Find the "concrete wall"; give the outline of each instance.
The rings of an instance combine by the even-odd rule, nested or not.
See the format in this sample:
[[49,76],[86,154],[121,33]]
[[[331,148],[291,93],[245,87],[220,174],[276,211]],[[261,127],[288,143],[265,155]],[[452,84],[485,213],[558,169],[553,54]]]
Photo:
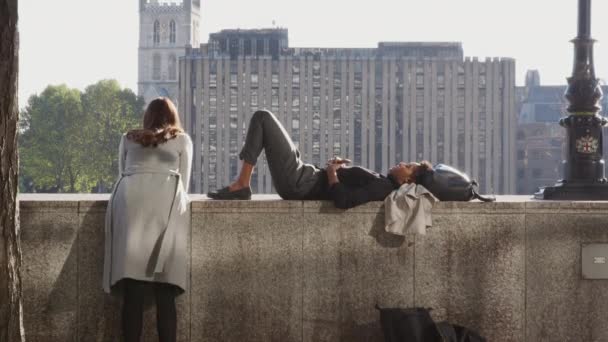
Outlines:
[[[436,319],[445,319],[477,330],[490,341],[608,341],[608,309],[607,280],[581,280],[581,243],[608,243],[608,202],[534,202],[522,197],[501,197],[498,203],[438,203],[433,212],[434,227],[424,236],[397,237],[383,232],[383,209],[381,203],[372,203],[346,211],[335,210],[329,202],[266,200],[236,202],[206,201],[196,197],[192,204],[191,290],[179,298],[179,341],[383,341],[375,306],[433,306]],[[25,325],[28,341],[118,341],[120,333],[120,300],[105,295],[101,288],[103,253],[103,221],[106,204],[104,197],[51,197],[21,196],[21,213],[24,283]],[[154,305],[146,310],[144,341],[156,341]]]

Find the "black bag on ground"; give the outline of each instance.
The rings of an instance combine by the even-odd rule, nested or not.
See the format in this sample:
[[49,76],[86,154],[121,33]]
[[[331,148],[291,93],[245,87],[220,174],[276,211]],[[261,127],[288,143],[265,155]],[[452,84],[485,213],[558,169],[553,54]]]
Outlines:
[[480,336],[476,333],[464,327],[451,324],[446,321],[435,324],[429,312],[432,309],[420,308],[379,308],[376,304],[376,308],[380,311],[380,319],[385,341],[386,342],[487,342],[484,338]]
[[451,324],[446,321],[442,321],[444,322],[437,323],[437,327],[441,335],[444,339],[443,341],[450,342],[486,342],[486,339],[482,337],[475,332],[465,327],[460,326],[455,324]]
[[442,164],[437,164],[430,170],[421,176],[420,184],[430,191],[436,197],[441,201],[469,201],[474,199],[478,199],[485,202],[490,202],[495,201],[495,198],[487,197],[480,195],[477,191],[478,184],[475,180],[471,180],[469,176],[453,167]]
[[437,328],[431,317],[428,309],[422,308],[379,308],[376,304],[376,308],[380,311],[380,319],[384,337],[386,342],[442,342],[441,337]]

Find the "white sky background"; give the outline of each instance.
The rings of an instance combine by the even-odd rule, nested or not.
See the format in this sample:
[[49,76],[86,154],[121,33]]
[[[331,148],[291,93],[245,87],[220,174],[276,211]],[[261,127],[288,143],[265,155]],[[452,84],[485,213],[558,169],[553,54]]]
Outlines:
[[[379,41],[462,41],[465,56],[490,57],[511,57],[516,59],[518,85],[522,85],[526,69],[540,69],[542,84],[564,84],[572,69],[573,47],[569,40],[576,36],[578,0],[293,0],[202,0],[201,41],[206,43],[209,33],[229,28],[270,28],[274,19],[277,26],[288,28],[290,47],[375,47]],[[138,0],[21,0],[19,4],[20,53],[19,102],[21,107],[25,106],[30,95],[41,92],[47,85],[64,83],[71,87],[82,88],[99,80],[111,78],[116,79],[124,86],[137,91]],[[595,46],[595,62],[597,77],[608,79],[608,0],[592,1],[592,36],[599,41]]]

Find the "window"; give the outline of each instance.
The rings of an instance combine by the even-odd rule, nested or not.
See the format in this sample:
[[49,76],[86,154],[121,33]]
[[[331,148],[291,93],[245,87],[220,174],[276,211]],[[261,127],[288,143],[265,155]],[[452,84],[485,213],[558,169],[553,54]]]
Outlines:
[[520,140],[521,140],[525,139],[525,135],[524,131],[520,130],[517,133],[517,139]]
[[279,102],[279,93],[278,88],[273,88],[271,91],[271,105],[274,106],[278,106]]
[[459,108],[464,108],[465,104],[465,100],[464,96],[458,96],[457,99],[457,104]]
[[169,39],[170,43],[175,44],[176,40],[176,25],[174,20],[171,20],[170,25],[170,32]]
[[337,87],[341,87],[341,73],[339,71],[335,71],[334,74],[334,85]]
[[321,78],[320,75],[316,74],[313,74],[313,87],[320,87],[320,82]]
[[520,160],[524,160],[525,158],[525,151],[523,150],[518,150],[517,153],[517,159]]
[[445,106],[445,91],[443,90],[438,90],[437,93],[437,97],[436,101],[438,113],[440,116],[444,114]]
[[445,76],[441,74],[442,75],[438,75],[437,78],[438,87],[441,88],[443,88],[445,85]]
[[154,54],[153,59],[152,78],[154,80],[160,80],[161,76],[161,56],[158,54]]
[[465,85],[465,83],[464,74],[459,74],[458,77],[458,86],[460,87],[464,87]]
[[172,80],[176,80],[177,78],[177,73],[176,56],[174,55],[170,55],[169,60],[168,71],[169,79]]
[[157,19],[154,23],[153,30],[153,41],[154,45],[158,45],[160,42],[160,24],[158,20]]
[[231,89],[230,92],[230,102],[231,106],[236,106],[236,105],[238,101],[238,97],[236,89]]
[[478,97],[478,102],[479,108],[485,108],[486,103],[486,99],[485,90],[483,90],[483,89],[479,91],[480,93]]
[[244,55],[247,56],[251,56],[252,54],[252,41],[249,39],[248,39],[244,41]]
[[251,105],[253,106],[257,106],[258,104],[258,93],[257,89],[252,89],[251,92]]
[[361,88],[362,86],[362,73],[360,72],[355,72],[354,77],[354,87],[357,88]]
[[320,96],[313,96],[312,99],[313,108],[314,110],[318,110],[320,107]]
[[260,56],[265,54],[264,43],[266,42],[262,39],[257,39],[256,42],[256,55]]
[[335,95],[334,98],[333,102],[334,104],[334,109],[340,109],[341,107],[341,97],[340,99],[339,95]]

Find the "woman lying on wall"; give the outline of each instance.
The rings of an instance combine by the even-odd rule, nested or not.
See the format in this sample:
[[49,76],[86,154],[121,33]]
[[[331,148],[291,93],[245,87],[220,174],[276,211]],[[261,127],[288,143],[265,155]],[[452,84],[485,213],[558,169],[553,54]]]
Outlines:
[[253,170],[260,154],[264,150],[276,191],[285,200],[333,200],[336,207],[346,209],[372,201],[382,201],[390,193],[405,183],[417,182],[432,166],[428,161],[407,163],[401,162],[389,169],[387,177],[358,166],[346,167],[350,160],[337,157],[329,160],[325,170],[304,162],[300,158],[300,154],[285,129],[274,115],[270,111],[262,110],[254,113],[250,121],[245,143],[238,157],[243,161],[238,179],[228,186],[208,194],[209,198],[221,200],[247,200],[251,198],[250,184]]

